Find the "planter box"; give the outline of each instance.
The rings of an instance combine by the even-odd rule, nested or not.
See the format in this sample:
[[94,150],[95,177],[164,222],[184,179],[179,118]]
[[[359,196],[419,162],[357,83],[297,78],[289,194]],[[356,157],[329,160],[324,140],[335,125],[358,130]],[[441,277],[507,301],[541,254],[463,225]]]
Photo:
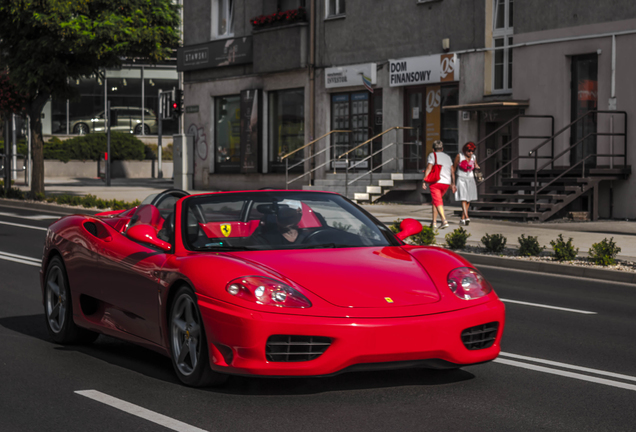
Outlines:
[[[45,178],[94,178],[99,177],[98,164],[96,161],[84,161],[72,160],[67,163],[55,160],[44,160]],[[113,161],[111,167],[111,178],[153,178],[157,177],[157,161],[145,160],[143,161]],[[163,161],[162,165],[163,173],[163,178],[172,178],[173,174],[173,161]],[[23,162],[19,158],[17,166],[22,166]]]

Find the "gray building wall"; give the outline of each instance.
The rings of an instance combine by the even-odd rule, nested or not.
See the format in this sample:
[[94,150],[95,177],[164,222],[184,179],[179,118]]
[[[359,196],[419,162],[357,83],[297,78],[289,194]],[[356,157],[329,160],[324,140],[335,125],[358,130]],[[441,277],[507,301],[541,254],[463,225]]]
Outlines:
[[343,65],[370,62],[380,62],[396,58],[428,55],[442,52],[442,39],[450,38],[450,51],[484,47],[484,13],[483,0],[448,0],[426,3],[418,3],[414,0],[404,1],[369,0],[348,0],[346,4],[346,17],[340,18],[325,19],[325,1],[317,0],[318,25],[317,30],[317,66]]
[[514,24],[515,34],[529,33],[542,31],[568,28],[599,23],[607,23],[629,19],[636,18],[636,2],[632,0],[526,0],[514,2]]

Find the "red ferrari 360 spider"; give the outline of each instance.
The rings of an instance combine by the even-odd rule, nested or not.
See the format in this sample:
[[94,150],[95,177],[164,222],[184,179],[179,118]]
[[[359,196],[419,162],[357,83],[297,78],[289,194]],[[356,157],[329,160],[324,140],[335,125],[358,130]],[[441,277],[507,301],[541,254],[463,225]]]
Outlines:
[[46,237],[41,278],[47,328],[53,340],[59,343],[91,343],[100,333],[124,339],[168,355],[180,380],[187,385],[200,386],[220,383],[230,374],[273,376],[322,376],[353,370],[414,367],[451,369],[492,360],[498,356],[504,323],[504,306],[483,276],[466,259],[441,248],[406,245],[402,240],[421,230],[421,224],[413,219],[404,220],[397,235],[362,209],[337,193],[271,190],[191,195],[179,190],[170,190],[149,197],[139,206],[128,210],[64,217],[50,226]]

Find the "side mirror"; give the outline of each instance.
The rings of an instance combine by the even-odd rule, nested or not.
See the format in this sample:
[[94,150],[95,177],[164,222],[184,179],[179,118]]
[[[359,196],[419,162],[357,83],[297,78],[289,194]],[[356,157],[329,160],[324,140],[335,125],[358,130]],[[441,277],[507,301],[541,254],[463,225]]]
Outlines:
[[421,223],[416,220],[411,218],[407,218],[400,223],[400,227],[401,231],[395,235],[401,240],[403,240],[408,237],[412,235],[417,234],[422,231],[423,228]]
[[155,229],[149,225],[145,224],[137,224],[127,229],[126,234],[130,238],[139,242],[148,243],[159,248],[164,251],[170,251],[171,247],[170,243],[164,241],[157,238]]

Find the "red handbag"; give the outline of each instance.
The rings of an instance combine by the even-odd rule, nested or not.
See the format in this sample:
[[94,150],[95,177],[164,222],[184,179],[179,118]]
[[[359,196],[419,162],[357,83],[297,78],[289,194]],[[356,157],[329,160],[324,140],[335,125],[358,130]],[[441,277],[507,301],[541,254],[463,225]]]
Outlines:
[[434,153],[435,163],[432,168],[428,175],[424,178],[424,182],[429,183],[435,183],[439,181],[440,179],[440,174],[442,167],[442,165],[438,165],[437,162],[437,157],[435,151]]

